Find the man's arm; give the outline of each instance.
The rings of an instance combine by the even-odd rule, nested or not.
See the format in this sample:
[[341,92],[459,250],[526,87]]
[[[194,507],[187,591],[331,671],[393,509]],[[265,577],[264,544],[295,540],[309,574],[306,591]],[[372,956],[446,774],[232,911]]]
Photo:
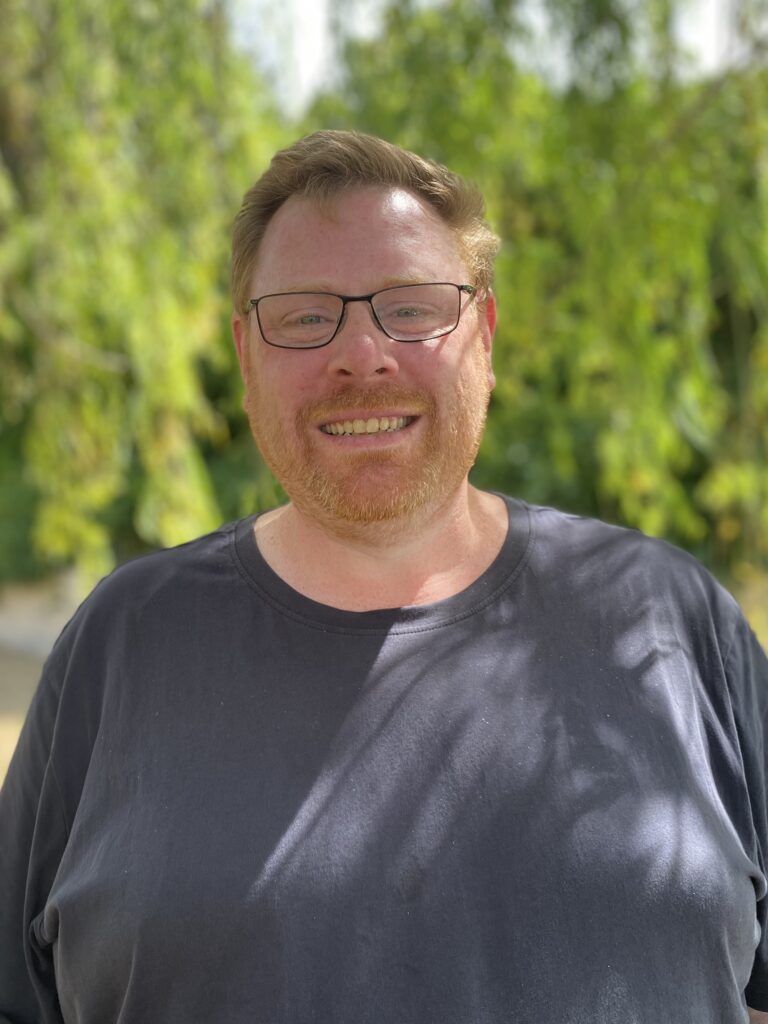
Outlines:
[[760,1011],[748,1008],[749,1018],[751,1024],[768,1024],[768,1012]]
[[[0,1024],[30,1024],[41,1019],[35,982],[28,970],[24,953],[31,940],[31,918],[40,908],[55,870],[40,851],[35,852],[35,840],[54,855],[66,842],[66,827],[58,801],[58,790],[46,782],[46,773],[58,705],[58,695],[45,675],[35,694],[0,793],[0,973]],[[56,999],[52,957],[48,960],[51,1003]],[[36,899],[30,899],[31,908],[28,916],[24,901],[30,892]],[[43,985],[42,957],[38,984]]]

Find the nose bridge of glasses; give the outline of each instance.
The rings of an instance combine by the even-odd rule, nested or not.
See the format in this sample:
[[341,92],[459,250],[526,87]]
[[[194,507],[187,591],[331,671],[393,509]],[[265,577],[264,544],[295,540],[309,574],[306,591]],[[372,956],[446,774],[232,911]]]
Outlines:
[[381,324],[374,308],[373,301],[376,296],[376,292],[371,294],[356,296],[340,296],[342,299],[342,308],[336,332],[336,336],[342,331],[348,318],[348,308],[351,304],[358,303],[364,303],[368,307],[367,311],[371,322],[381,334],[388,336]]

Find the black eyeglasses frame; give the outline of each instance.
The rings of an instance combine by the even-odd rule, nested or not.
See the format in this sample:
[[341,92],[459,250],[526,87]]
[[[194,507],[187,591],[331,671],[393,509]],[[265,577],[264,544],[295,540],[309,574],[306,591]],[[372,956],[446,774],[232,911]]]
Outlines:
[[[479,289],[473,285],[441,281],[439,282],[415,282],[413,286],[426,285],[450,285],[459,291],[459,309],[455,325],[448,330],[422,338],[401,339],[392,337],[384,327],[377,316],[372,300],[380,294],[397,289],[411,287],[407,285],[394,285],[363,295],[346,295],[332,292],[310,291],[271,293],[248,300],[247,316],[255,309],[262,341],[273,347],[295,351],[322,348],[331,343],[340,331],[345,321],[347,304],[362,301],[368,302],[374,322],[386,337],[403,344],[418,343],[443,337],[455,331],[467,306],[461,307],[461,293],[474,297]],[[258,308],[260,302],[268,298],[296,294],[310,294],[331,296],[342,300],[342,308],[335,330],[328,340],[317,344],[297,345],[285,345],[268,340],[264,332]]]

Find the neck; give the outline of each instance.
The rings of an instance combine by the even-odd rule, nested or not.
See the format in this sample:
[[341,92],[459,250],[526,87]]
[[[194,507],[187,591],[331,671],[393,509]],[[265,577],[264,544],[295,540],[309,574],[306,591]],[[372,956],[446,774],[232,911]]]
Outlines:
[[490,565],[502,545],[507,529],[507,512],[502,499],[473,488],[465,481],[460,490],[440,506],[421,511],[418,515],[381,523],[359,524],[318,522],[290,504],[258,518],[255,529],[256,541],[265,560],[284,581],[304,595],[325,604],[354,611],[429,603],[449,597],[470,585]]

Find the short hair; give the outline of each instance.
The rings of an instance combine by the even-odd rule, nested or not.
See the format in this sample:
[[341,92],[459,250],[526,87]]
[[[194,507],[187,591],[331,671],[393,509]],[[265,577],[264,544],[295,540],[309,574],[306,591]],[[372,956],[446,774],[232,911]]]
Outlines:
[[499,240],[486,221],[483,198],[477,187],[443,166],[377,137],[353,131],[321,130],[304,137],[275,154],[268,169],[245,194],[234,224],[231,267],[231,286],[234,309],[247,313],[249,284],[264,234],[271,219],[285,201],[295,195],[325,204],[346,190],[358,187],[402,188],[425,200],[456,234],[460,251],[481,293],[487,293],[492,284],[495,257],[499,247]]

